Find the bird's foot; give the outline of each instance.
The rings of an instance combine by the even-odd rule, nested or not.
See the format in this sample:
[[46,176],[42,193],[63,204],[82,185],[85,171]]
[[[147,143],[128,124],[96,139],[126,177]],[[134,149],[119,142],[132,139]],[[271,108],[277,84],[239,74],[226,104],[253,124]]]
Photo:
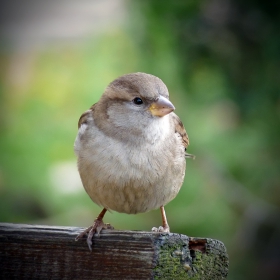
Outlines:
[[102,229],[114,229],[114,227],[107,223],[105,224],[102,219],[98,219],[98,218],[94,221],[93,225],[88,228],[78,235],[75,239],[75,241],[79,240],[81,238],[85,235],[87,234],[87,243],[90,250],[91,252],[92,250],[92,238],[95,233],[97,233],[98,236],[100,236],[100,231],[101,233]]
[[167,224],[166,226],[162,226],[158,227],[159,228],[153,227],[152,230],[154,232],[165,232],[170,233],[170,228]]

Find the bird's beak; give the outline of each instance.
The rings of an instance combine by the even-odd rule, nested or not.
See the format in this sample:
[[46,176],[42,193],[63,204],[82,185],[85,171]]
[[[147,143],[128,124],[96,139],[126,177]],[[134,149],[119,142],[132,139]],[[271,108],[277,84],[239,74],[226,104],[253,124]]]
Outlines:
[[175,108],[173,104],[166,98],[162,96],[160,96],[157,100],[150,105],[149,110],[150,110],[152,115],[162,117],[166,115],[175,110]]

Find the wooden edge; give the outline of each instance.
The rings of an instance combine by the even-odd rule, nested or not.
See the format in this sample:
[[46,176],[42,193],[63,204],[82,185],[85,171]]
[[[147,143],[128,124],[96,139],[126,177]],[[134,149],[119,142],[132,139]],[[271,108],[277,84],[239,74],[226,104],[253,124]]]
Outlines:
[[93,252],[89,251],[85,239],[74,241],[76,236],[84,229],[76,227],[69,227],[0,223],[0,263],[2,267],[0,273],[1,279],[22,279],[39,278],[44,279],[45,277],[71,279],[77,278],[92,279],[147,279],[226,279],[228,272],[228,258],[224,244],[220,241],[207,238],[195,238],[175,233],[160,233],[136,231],[103,230],[99,237],[93,236]]

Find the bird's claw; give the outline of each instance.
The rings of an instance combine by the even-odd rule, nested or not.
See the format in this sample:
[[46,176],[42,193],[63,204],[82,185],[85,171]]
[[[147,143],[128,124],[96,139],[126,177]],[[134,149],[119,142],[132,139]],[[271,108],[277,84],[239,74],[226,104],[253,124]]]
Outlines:
[[106,224],[101,220],[96,219],[88,234],[87,241],[88,246],[90,251],[92,251],[92,238],[95,233],[97,233],[97,236],[100,237],[100,233],[102,230],[103,229],[114,229],[114,227],[107,223]]
[[102,220],[96,219],[91,227],[88,228],[77,236],[75,239],[76,241],[83,237],[84,235],[88,234],[87,239],[87,243],[90,250],[91,252],[92,250],[92,239],[94,234],[97,233],[98,236],[100,236],[100,231],[101,233],[102,229],[114,229],[114,227],[107,223],[105,225]]
[[165,232],[170,233],[170,228],[167,224],[167,226],[161,226],[157,228],[155,227],[152,228],[152,232]]

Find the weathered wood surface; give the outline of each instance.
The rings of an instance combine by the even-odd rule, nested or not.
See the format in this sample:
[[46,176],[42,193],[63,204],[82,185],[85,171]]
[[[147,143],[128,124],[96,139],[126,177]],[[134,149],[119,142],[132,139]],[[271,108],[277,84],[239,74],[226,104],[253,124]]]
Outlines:
[[184,235],[172,233],[160,233],[133,231],[103,230],[100,237],[94,236],[93,241],[93,249],[90,253],[85,239],[74,241],[77,234],[82,231],[82,228],[45,226],[0,223],[0,279],[206,279],[226,279],[228,271],[228,258],[225,247],[220,241],[207,238],[191,238]]

